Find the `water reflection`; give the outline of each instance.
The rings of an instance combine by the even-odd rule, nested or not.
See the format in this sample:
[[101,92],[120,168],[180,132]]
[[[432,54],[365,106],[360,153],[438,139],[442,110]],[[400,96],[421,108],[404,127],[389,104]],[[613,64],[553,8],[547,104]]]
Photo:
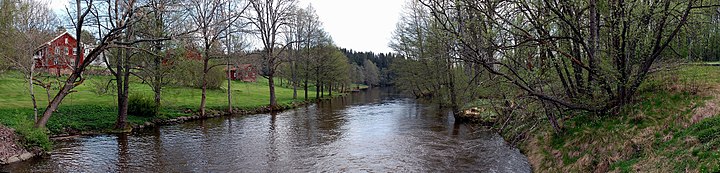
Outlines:
[[507,147],[498,135],[473,128],[467,125],[453,123],[452,116],[434,106],[429,106],[395,94],[386,90],[374,89],[365,92],[355,93],[346,97],[325,101],[282,113],[220,118],[152,129],[148,129],[130,134],[91,136],[57,142],[55,150],[50,157],[6,166],[0,170],[15,172],[76,172],[80,171],[95,172],[303,172],[314,171],[341,172],[371,171],[388,172],[485,171],[516,172],[530,172],[527,161],[517,150]]

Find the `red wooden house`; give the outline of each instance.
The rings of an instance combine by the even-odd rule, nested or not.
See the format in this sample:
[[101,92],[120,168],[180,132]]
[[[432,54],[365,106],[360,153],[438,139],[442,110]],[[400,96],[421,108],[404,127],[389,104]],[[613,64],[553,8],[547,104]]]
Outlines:
[[[242,64],[240,65],[235,65],[231,66],[229,75],[228,77],[232,80],[240,80],[246,82],[256,82],[257,71],[255,67],[253,65],[249,64]],[[226,67],[226,73],[228,69]]]
[[36,52],[33,57],[35,64],[35,68],[42,72],[46,72],[53,75],[59,76],[65,74],[71,74],[76,63],[75,58],[77,54],[80,54],[80,61],[84,61],[84,49],[77,49],[77,39],[68,33],[65,32],[37,48]]

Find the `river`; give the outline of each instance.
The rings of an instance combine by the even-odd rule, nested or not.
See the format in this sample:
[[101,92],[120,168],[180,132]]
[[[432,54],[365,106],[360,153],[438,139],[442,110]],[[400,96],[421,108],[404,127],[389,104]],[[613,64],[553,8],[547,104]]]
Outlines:
[[439,111],[436,105],[422,103],[394,92],[389,88],[364,91],[275,114],[230,116],[142,130],[127,134],[87,136],[57,141],[49,157],[32,159],[28,161],[3,166],[0,171],[5,172],[532,172],[527,160],[517,149],[507,146],[500,136],[473,125],[455,124],[452,117],[445,111]]

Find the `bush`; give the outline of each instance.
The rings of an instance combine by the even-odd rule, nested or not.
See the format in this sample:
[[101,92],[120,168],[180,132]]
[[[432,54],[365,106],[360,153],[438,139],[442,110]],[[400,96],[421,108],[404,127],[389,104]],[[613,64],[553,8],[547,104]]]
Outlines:
[[17,133],[24,137],[24,141],[25,147],[30,148],[34,147],[36,146],[41,148],[45,151],[50,151],[52,146],[52,142],[50,140],[48,135],[46,134],[44,129],[40,129],[34,128],[31,126],[26,125],[20,127],[16,129]]
[[128,101],[128,114],[136,116],[147,117],[153,117],[157,115],[158,111],[159,105],[155,104],[154,100],[148,97],[143,96],[139,95],[131,95]]
[[[176,85],[198,88],[202,87],[203,64],[199,61],[189,60],[184,60],[175,62],[175,70],[173,73],[173,77]],[[207,89],[219,89],[224,81],[226,80],[224,71],[221,67],[217,67],[210,70],[207,75]]]

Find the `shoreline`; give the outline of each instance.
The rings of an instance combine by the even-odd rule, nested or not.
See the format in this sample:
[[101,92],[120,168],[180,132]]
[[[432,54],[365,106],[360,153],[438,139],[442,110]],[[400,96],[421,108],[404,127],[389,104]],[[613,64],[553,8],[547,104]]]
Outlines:
[[[75,131],[71,129],[67,129],[62,134],[48,134],[48,138],[52,141],[72,139],[86,136],[110,134],[130,133],[134,131],[149,128],[154,128],[162,126],[167,126],[176,125],[184,123],[209,119],[214,118],[232,116],[243,116],[261,114],[265,114],[275,112],[282,112],[317,103],[321,101],[342,97],[352,93],[364,91],[369,89],[367,86],[356,90],[351,90],[344,93],[339,93],[335,95],[312,99],[306,101],[304,100],[284,105],[280,105],[276,108],[271,110],[269,106],[262,106],[254,108],[245,109],[239,108],[234,108],[233,113],[229,113],[225,110],[209,109],[206,116],[201,116],[194,110],[188,109],[184,110],[179,110],[180,112],[189,113],[189,115],[165,119],[156,118],[145,122],[141,124],[127,124],[128,129],[120,130],[109,130],[111,129],[96,131]],[[47,156],[53,150],[46,151],[41,149],[35,148],[28,150],[20,140],[25,140],[24,137],[15,135],[20,146],[28,152],[25,152],[0,159],[0,165],[4,165],[27,160],[37,157]],[[7,127],[8,128],[14,130],[14,129]]]
[[[230,116],[243,116],[276,112],[281,112],[297,108],[303,106],[316,103],[323,99],[315,99],[311,100],[297,102],[289,105],[281,106],[273,110],[269,109],[269,106],[263,106],[252,109],[246,109],[234,108],[232,114],[227,112],[213,109],[207,109],[207,115],[203,117],[196,112],[189,113],[191,115],[177,117],[168,119],[155,119],[139,124],[128,125],[128,129],[122,130],[96,131],[79,131],[75,133],[67,133],[51,135],[48,137],[52,140],[62,140],[86,136],[108,134],[130,133],[134,131],[149,128],[153,128],[163,126],[177,125],[183,123],[204,120],[214,118]],[[193,110],[185,110],[186,113]]]

